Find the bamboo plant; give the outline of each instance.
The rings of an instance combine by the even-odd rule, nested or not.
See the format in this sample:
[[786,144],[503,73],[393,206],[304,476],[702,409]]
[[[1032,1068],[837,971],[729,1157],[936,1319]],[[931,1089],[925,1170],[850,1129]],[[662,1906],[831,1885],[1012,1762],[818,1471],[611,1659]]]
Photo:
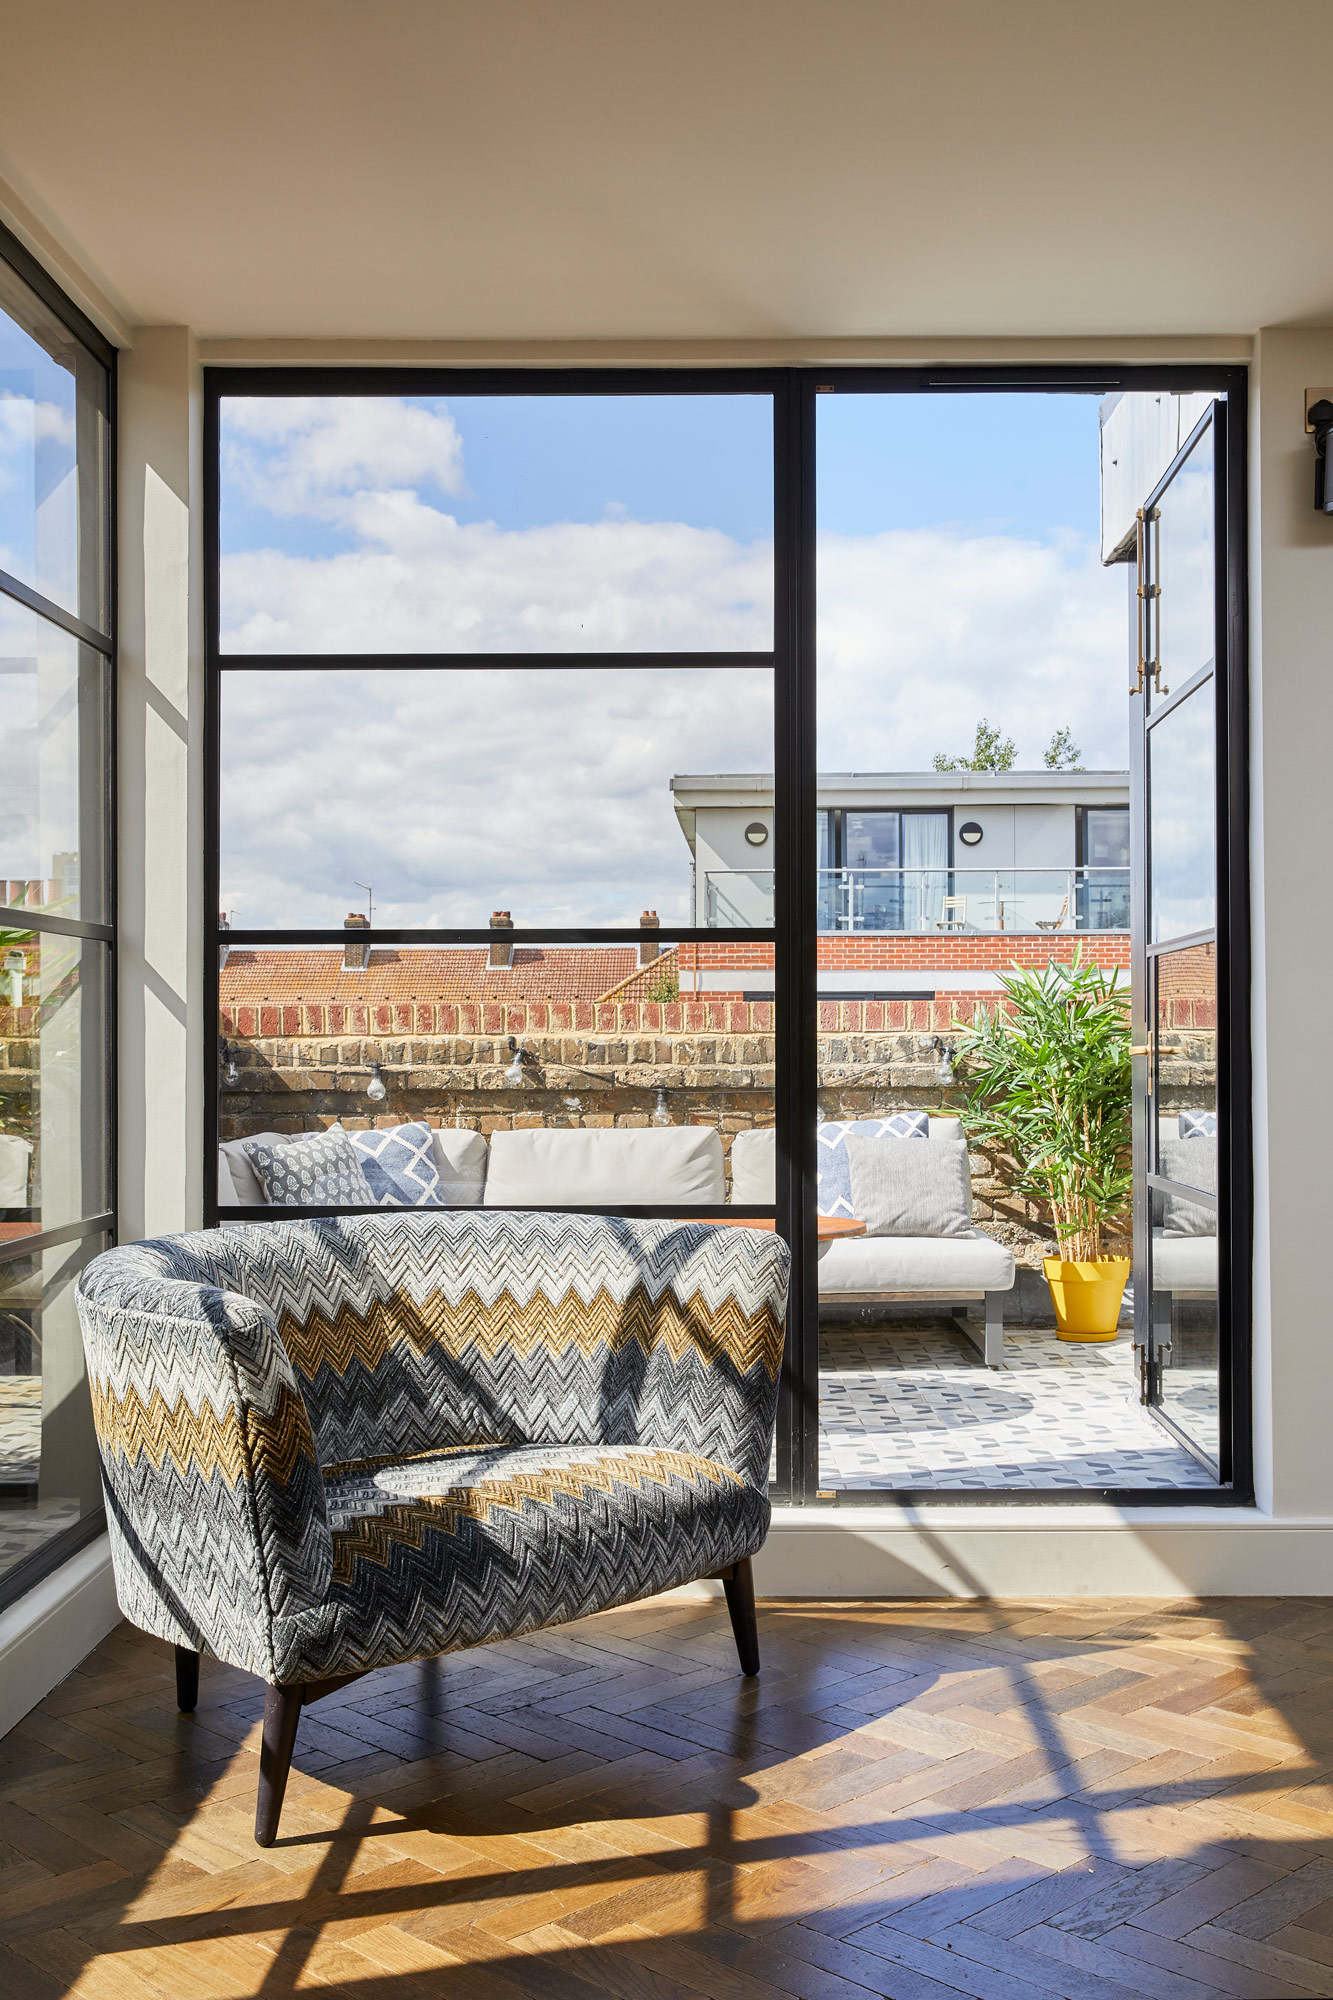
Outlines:
[[1080,949],[1071,965],[1051,963],[1041,970],[1018,968],[1001,979],[1004,999],[991,1016],[979,1007],[970,1030],[962,1026],[956,1052],[966,1098],[962,1113],[969,1140],[1008,1157],[1016,1170],[1015,1191],[1049,1208],[1061,1257],[1073,1262],[1101,1259],[1105,1236],[1124,1234],[1131,1191],[1131,1072],[1127,989],[1113,971],[1082,962]]

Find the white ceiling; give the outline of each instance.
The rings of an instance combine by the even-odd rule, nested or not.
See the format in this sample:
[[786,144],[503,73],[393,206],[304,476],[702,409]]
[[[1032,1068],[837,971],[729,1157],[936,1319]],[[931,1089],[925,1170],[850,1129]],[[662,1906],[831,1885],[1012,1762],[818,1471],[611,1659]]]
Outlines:
[[47,0],[5,13],[0,81],[0,178],[132,322],[190,324],[206,336],[547,339],[952,334],[1242,334],[1265,324],[1333,322],[1333,6],[1322,0],[1173,0],[1145,9],[1071,0],[377,0]]

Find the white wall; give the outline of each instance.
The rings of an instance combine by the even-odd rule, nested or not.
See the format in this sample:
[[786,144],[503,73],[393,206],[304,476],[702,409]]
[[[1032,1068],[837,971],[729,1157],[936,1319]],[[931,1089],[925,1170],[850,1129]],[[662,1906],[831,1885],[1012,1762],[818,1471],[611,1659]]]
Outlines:
[[192,336],[182,328],[143,330],[119,365],[119,983],[120,1211],[122,1240],[199,1225],[202,1216],[203,685],[201,376]]
[[1333,1343],[1311,1253],[1326,1235],[1328,1136],[1333,1127],[1333,1073],[1308,1055],[1333,979],[1333,936],[1316,858],[1326,844],[1327,754],[1333,735],[1333,520],[1313,509],[1313,446],[1304,433],[1304,388],[1333,381],[1333,327],[1308,331],[1264,330],[1257,345],[1251,411],[1252,851],[1256,1202],[1254,1375],[1260,1498],[1277,1512],[1333,1513]]

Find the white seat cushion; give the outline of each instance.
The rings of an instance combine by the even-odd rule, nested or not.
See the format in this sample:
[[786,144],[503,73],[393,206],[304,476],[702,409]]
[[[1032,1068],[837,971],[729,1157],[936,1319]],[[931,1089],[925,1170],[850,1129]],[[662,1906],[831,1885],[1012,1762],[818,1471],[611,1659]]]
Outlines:
[[497,1207],[606,1205],[680,1202],[721,1204],[726,1194],[720,1134],[708,1125],[661,1128],[566,1128],[499,1131],[492,1134],[483,1205]]
[[969,1237],[884,1237],[844,1239],[829,1244],[818,1261],[818,1286],[821,1297],[892,1292],[1007,1291],[1015,1284],[1015,1263],[1011,1250],[979,1232]]
[[33,1149],[30,1141],[18,1135],[0,1134],[0,1209],[20,1209],[28,1206],[29,1161]]
[[1153,1264],[1154,1289],[1160,1291],[1194,1290],[1215,1294],[1218,1282],[1218,1240],[1216,1235],[1201,1236],[1154,1237]]

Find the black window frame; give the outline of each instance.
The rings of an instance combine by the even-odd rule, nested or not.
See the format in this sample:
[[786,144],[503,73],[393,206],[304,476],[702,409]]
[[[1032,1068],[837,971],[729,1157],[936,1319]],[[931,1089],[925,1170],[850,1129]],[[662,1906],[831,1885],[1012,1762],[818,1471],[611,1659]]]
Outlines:
[[[1219,1033],[1219,1091],[1228,1090],[1233,1108],[1232,1351],[1235,1378],[1249,1376],[1250,1122],[1244,466],[1247,371],[1244,367],[1160,365],[949,367],[637,368],[261,367],[222,364],[205,369],[204,456],[207,635],[205,730],[205,907],[218,910],[220,682],[227,667],[219,648],[219,408],[223,395],[607,395],[754,392],[772,394],[774,419],[774,620],[772,653],[335,655],[231,656],[235,667],[586,667],[743,665],[772,668],[774,679],[774,925],[745,931],[746,940],[774,946],[776,1203],[729,1212],[774,1217],[793,1255],[787,1346],[780,1391],[774,1500],[793,1505],[980,1505],[1059,1502],[1156,1507],[1248,1504],[1253,1494],[1249,1437],[1235,1439],[1232,1481],[1217,1489],[1065,1488],[829,1492],[819,1489],[816,1194],[818,841],[815,501],[816,398],[829,393],[1039,392],[1105,395],[1120,390],[1211,391],[1232,405],[1227,591],[1232,631],[1226,708],[1229,764],[1227,864],[1218,892],[1228,900],[1225,1035]],[[205,932],[205,1226],[254,1218],[251,1209],[219,1209],[216,1198],[219,944],[345,944],[343,929],[209,931]],[[377,927],[361,937],[370,944],[488,944],[489,929],[402,930]],[[515,929],[514,943],[638,943],[640,932],[593,927]],[[681,925],[659,933],[663,942],[717,939],[715,930]],[[661,1215],[663,1207],[588,1208],[584,1212]],[[292,1208],[283,1217],[358,1211]],[[1237,1420],[1248,1423],[1248,1403],[1236,1397]]]
[[[0,1242],[0,1267],[47,1250],[97,1237],[117,1241],[118,1186],[117,1043],[117,523],[116,496],[117,428],[117,351],[92,320],[73,302],[18,237],[0,223],[0,258],[105,373],[106,409],[101,505],[104,625],[91,624],[16,577],[0,570],[0,594],[72,637],[104,662],[107,681],[100,805],[103,821],[101,861],[104,873],[101,920],[65,917],[42,910],[0,905],[0,927],[104,943],[106,954],[100,1049],[85,1052],[99,1060],[107,1125],[106,1208],[98,1213]],[[0,1575],[0,1612],[106,1531],[105,1507],[99,1505]],[[81,788],[89,774],[80,768]]]

